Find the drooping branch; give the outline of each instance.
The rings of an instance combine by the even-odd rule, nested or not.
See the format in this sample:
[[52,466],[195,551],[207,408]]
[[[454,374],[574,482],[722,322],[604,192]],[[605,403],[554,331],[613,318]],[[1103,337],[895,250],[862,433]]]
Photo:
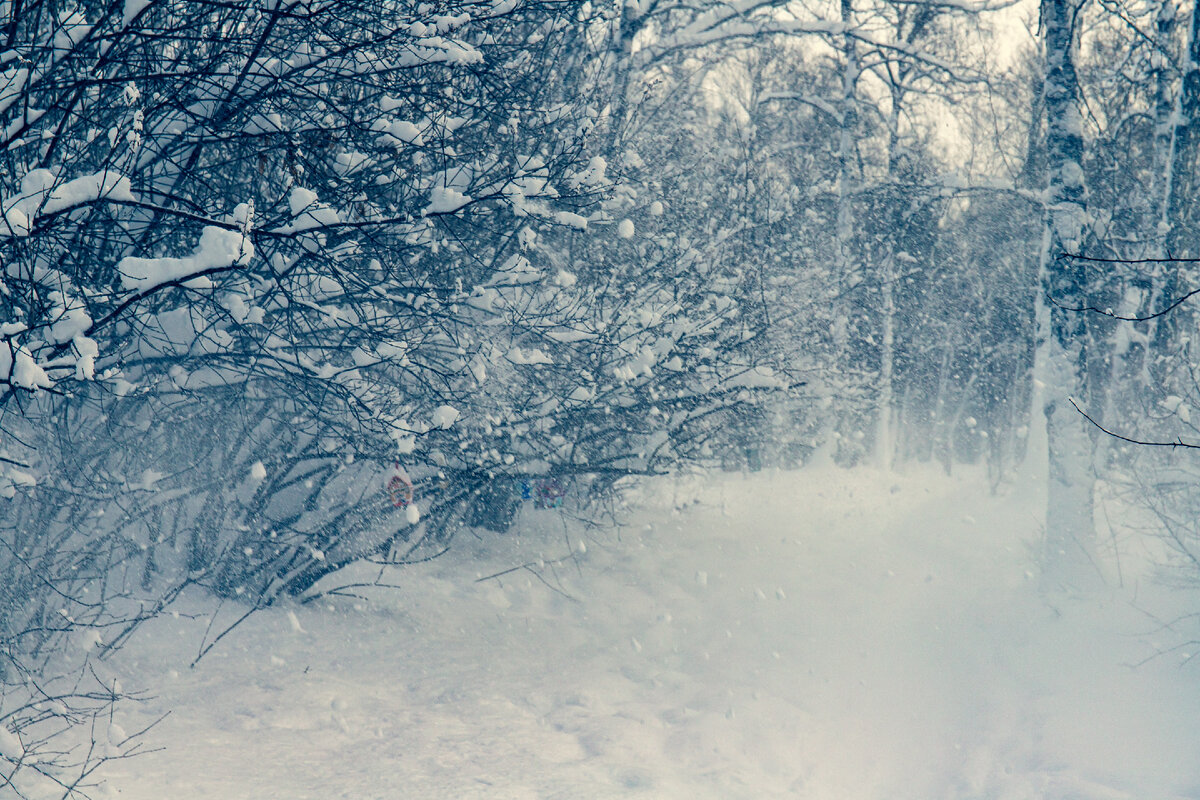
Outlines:
[[1200,444],[1188,443],[1178,439],[1172,442],[1140,440],[1117,433],[1105,427],[1086,412],[1077,404],[1074,398],[1068,398],[1069,402],[1082,417],[1103,433],[1117,440],[1141,446],[1191,449],[1200,449]]
[[[1131,322],[1147,322],[1164,317],[1200,293],[1200,289],[1195,289],[1180,295],[1158,311],[1144,315],[1132,316],[1118,314],[1110,308],[1102,308],[1094,306],[1069,306],[1048,295],[1047,300],[1061,311],[1076,313],[1092,313],[1115,320]],[[1059,259],[1111,264],[1167,264],[1200,263],[1200,259],[1149,258],[1133,259],[1107,258],[1093,257],[1067,253],[1058,255]]]

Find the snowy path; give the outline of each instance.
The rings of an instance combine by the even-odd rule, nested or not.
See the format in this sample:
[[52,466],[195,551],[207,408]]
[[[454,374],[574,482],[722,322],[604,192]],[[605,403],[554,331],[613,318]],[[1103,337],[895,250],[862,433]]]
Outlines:
[[248,622],[192,670],[186,669],[204,625],[185,618],[162,620],[121,657],[130,683],[152,687],[159,699],[129,714],[144,719],[173,708],[155,735],[168,750],[107,767],[108,794],[133,800],[389,798],[810,798],[814,800],[1170,800],[1200,796],[1200,674],[1164,657],[1133,671],[1124,665],[1147,655],[1149,620],[1128,608],[1129,587],[1092,604],[1050,610],[1036,600],[1026,573],[1033,518],[1019,498],[992,498],[978,482],[835,472],[722,479],[704,504],[675,513],[667,496],[621,531],[592,536],[579,560],[542,573],[566,598],[524,571],[477,584],[473,576],[566,552],[562,530],[462,544],[452,555],[401,574],[402,590],[376,593],[373,603],[271,611]]

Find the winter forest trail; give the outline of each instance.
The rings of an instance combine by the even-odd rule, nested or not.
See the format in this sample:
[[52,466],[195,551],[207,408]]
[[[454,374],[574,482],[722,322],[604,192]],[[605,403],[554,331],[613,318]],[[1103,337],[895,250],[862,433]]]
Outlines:
[[126,731],[171,709],[150,740],[167,750],[107,766],[105,794],[132,800],[388,798],[807,798],[813,800],[1175,800],[1200,797],[1200,674],[1174,654],[1129,667],[1172,641],[1129,601],[1149,602],[1127,563],[1125,585],[1106,596],[1048,606],[1038,598],[1031,575],[1035,516],[1020,496],[992,497],[980,479],[826,471],[718,479],[703,485],[703,502],[675,508],[690,492],[664,483],[621,530],[569,534],[575,558],[476,582],[474,577],[567,554],[563,526],[547,511],[541,532],[479,540],[464,536],[452,554],[393,576],[402,588],[374,593],[369,603],[336,602],[267,612],[251,619],[189,671],[205,622],[184,617],[158,621],[119,656],[129,684],[149,687],[157,698],[126,713]]

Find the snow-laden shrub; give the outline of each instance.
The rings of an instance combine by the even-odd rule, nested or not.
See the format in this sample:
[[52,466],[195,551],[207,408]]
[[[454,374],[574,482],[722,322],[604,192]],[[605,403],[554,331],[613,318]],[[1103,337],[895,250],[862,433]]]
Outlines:
[[[102,629],[109,648],[192,583],[258,605],[306,592],[320,578],[361,557],[403,562],[417,546],[444,547],[459,527],[488,514],[498,486],[537,478],[599,489],[627,475],[659,472],[706,454],[705,441],[755,396],[787,384],[747,350],[737,285],[711,274],[691,248],[641,237],[594,134],[613,122],[587,66],[608,57],[590,4],[455,0],[423,4],[381,2],[165,3],[22,5],[5,30],[12,48],[0,55],[0,414],[1,574],[7,581],[0,624],[10,676],[37,673],[38,658],[79,627]],[[629,258],[622,268],[559,247],[567,230],[598,244],[619,243]],[[398,505],[386,487],[401,471],[414,486],[414,501]]]

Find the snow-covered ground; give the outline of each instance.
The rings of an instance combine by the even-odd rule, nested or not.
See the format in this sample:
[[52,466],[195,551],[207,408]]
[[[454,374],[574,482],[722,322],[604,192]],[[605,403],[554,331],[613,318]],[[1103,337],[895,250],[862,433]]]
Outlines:
[[[146,686],[157,698],[124,710],[126,731],[170,711],[149,736],[162,751],[105,766],[106,794],[131,800],[397,798],[807,798],[814,800],[1165,800],[1200,797],[1200,673],[1177,651],[1131,667],[1176,641],[1141,610],[1156,602],[1135,558],[1126,552],[1121,585],[1095,597],[1041,601],[1032,577],[1036,505],[1016,494],[994,498],[978,476],[901,475],[830,470],[657,484],[621,529],[568,533],[555,512],[540,512],[519,535],[464,537],[449,555],[393,574],[398,590],[372,590],[369,602],[342,599],[261,613],[235,630],[191,670],[206,620],[170,617],[150,625],[118,658],[127,686]],[[476,578],[540,559],[548,561],[477,583]]]

